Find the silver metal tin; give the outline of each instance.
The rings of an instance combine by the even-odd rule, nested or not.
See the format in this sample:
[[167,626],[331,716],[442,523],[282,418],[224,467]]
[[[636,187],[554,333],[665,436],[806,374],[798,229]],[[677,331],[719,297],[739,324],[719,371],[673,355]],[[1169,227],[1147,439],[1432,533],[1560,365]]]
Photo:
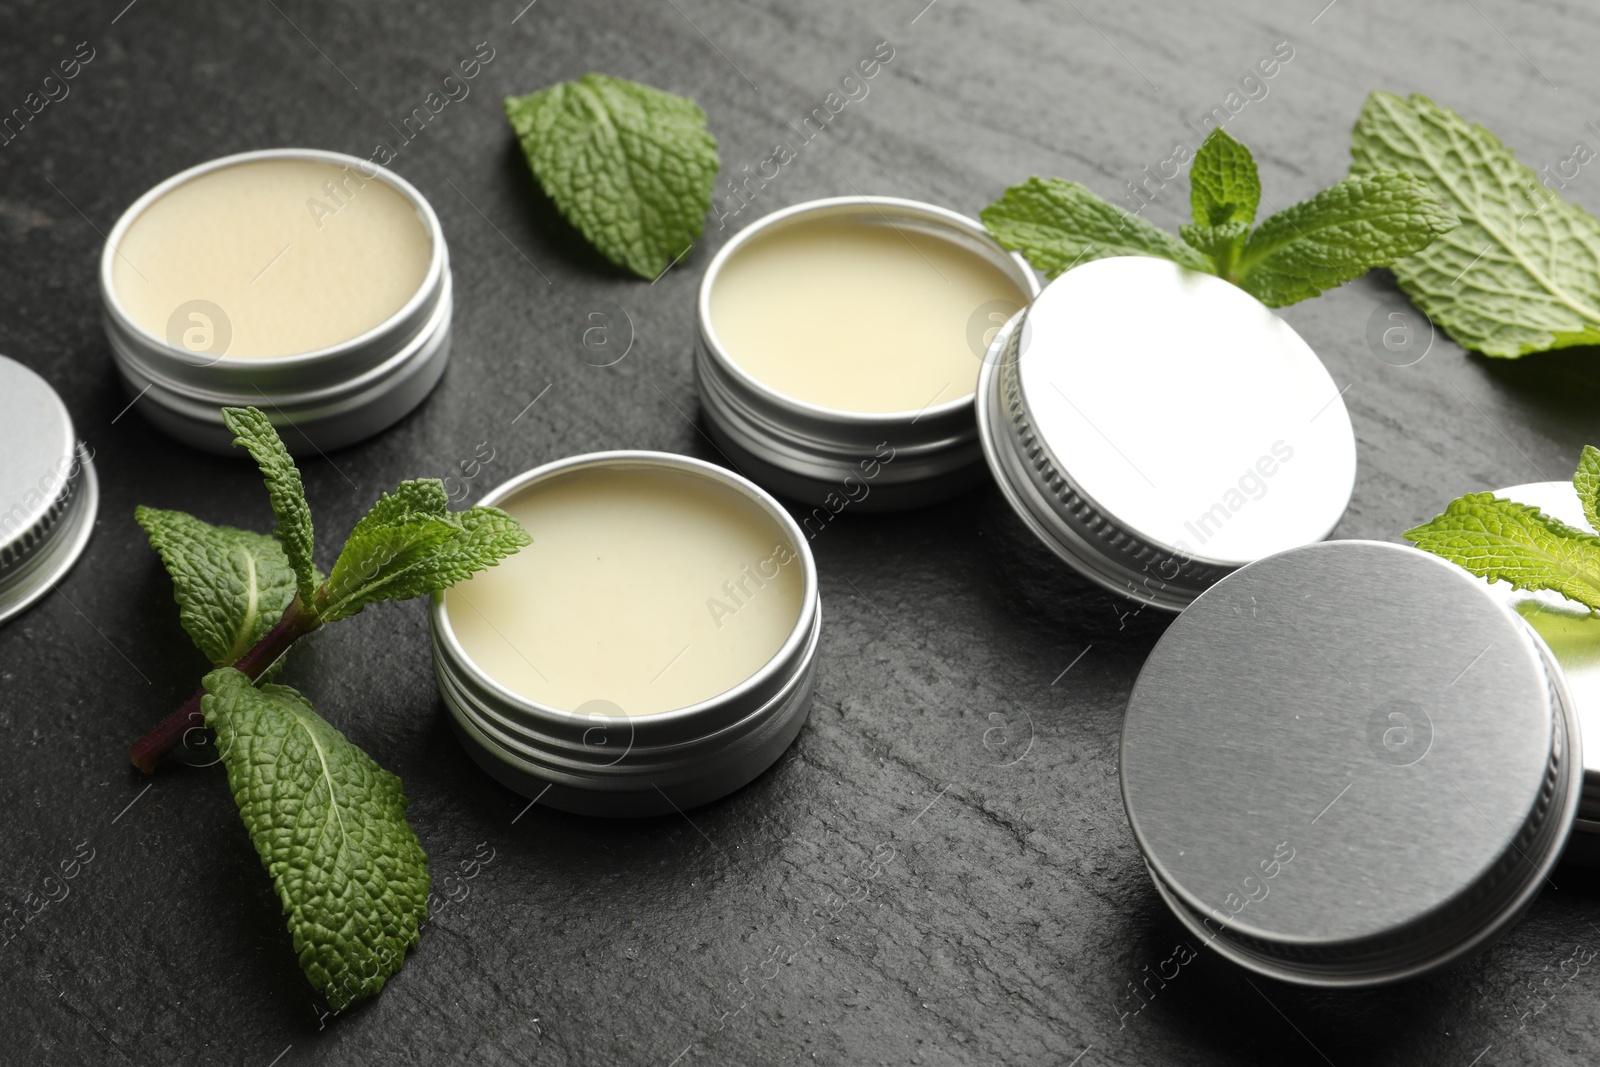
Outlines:
[[883,511],[918,507],[948,498],[982,483],[984,475],[970,392],[920,411],[870,414],[827,408],[783,395],[750,375],[733,361],[714,334],[710,312],[711,293],[726,262],[752,239],[797,222],[840,218],[938,237],[971,251],[998,267],[1029,297],[1040,292],[1037,279],[1022,257],[1006,252],[977,221],[937,206],[899,198],[856,196],[809,201],[766,215],[741,231],[715,255],[702,280],[697,304],[698,338],[694,369],[709,434],[739,469],[774,492],[814,506],[848,498],[854,510]]
[[1535,632],[1478,581],[1446,561],[1407,546],[1367,541],[1336,541],[1303,546],[1247,565],[1215,584],[1180,615],[1153,650],[1130,695],[1121,748],[1121,782],[1128,818],[1158,890],[1182,924],[1218,952],[1252,971],[1316,987],[1373,985],[1408,978],[1464,958],[1505,932],[1537,895],[1569,835],[1582,781],[1580,730],[1560,670]]
[[[295,455],[334,450],[382,431],[413,410],[436,385],[448,360],[451,339],[452,283],[446,242],[437,216],[419,190],[397,174],[351,155],[312,149],[270,149],[221,157],[181,172],[152,188],[126,210],[110,233],[101,258],[100,281],[104,327],[120,377],[139,410],[159,428],[191,446],[223,454],[236,454],[218,411],[222,406],[256,406],[268,414]],[[191,352],[145,330],[128,316],[114,288],[113,268],[126,230],[150,204],[176,187],[202,174],[240,164],[270,160],[306,160],[351,168],[362,180],[386,183],[413,205],[433,244],[430,264],[418,290],[396,314],[366,333],[321,350],[275,358],[247,358]]]
[[91,534],[99,500],[98,480],[87,448],[76,440],[72,420],[59,396],[43,378],[16,361],[0,356],[0,623],[16,616],[50,591],[80,557]]
[[[1585,741],[1583,749],[1584,781],[1574,829],[1580,833],[1600,835],[1600,619],[1586,608],[1550,591],[1529,592],[1514,589],[1508,582],[1485,583],[1496,595],[1500,596],[1541,636],[1559,664],[1572,697]],[[1530,505],[1579,530],[1594,532],[1587,520],[1580,501],[1571,482],[1544,482],[1519,485],[1495,491],[1494,496]]]
[[794,740],[809,713],[822,620],[815,561],[796,521],[768,494],[739,475],[709,463],[679,455],[646,451],[616,451],[580,455],[541,466],[492,489],[479,503],[492,505],[509,499],[535,483],[585,469],[610,468],[659,469],[693,474],[732,488],[763,509],[786,534],[803,569],[801,613],[783,646],[759,671],[732,689],[690,707],[640,716],[589,714],[536,703],[502,686],[470,660],[453,631],[442,594],[433,597],[430,614],[435,672],[453,727],[472,758],[502,784],[541,803],[576,813],[619,817],[664,814],[710,802],[743,787],[769,767]]
[[1342,516],[1353,489],[1356,467],[1355,437],[1339,389],[1306,343],[1272,311],[1231,283],[1150,257],[1117,257],[1086,263],[1059,277],[995,336],[980,376],[976,407],[984,456],[1012,509],[1046,546],[1093,582],[1144,604],[1177,612],[1224,575],[1257,558],[1327,537]]

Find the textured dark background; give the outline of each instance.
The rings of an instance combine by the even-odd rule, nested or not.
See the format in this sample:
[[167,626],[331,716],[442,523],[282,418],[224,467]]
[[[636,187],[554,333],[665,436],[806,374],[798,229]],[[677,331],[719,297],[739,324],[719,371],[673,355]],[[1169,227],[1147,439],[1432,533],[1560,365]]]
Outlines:
[[[0,889],[18,901],[86,840],[95,858],[0,957],[0,1060],[19,1063],[629,1063],[1480,1064],[1600,1062],[1595,963],[1568,981],[1573,953],[1600,950],[1600,903],[1594,878],[1566,866],[1519,927],[1483,956],[1435,978],[1369,993],[1318,994],[1256,978],[1202,955],[1141,1010],[1130,989],[1183,936],[1150,887],[1118,800],[1116,756],[1121,707],[1161,620],[1131,617],[1008,545],[995,490],[901,517],[843,516],[814,541],[827,611],[815,708],[795,747],[750,788],[686,817],[603,823],[533,807],[481,775],[450,736],[432,678],[422,605],[377,608],[308,642],[290,672],[328,718],[406,782],[412,818],[450,902],[379,999],[326,1021],[296,966],[269,882],[242,832],[219,769],[169,766],[152,783],[128,769],[126,745],[191,691],[203,665],[178,626],[167,580],[130,518],[136,502],[190,510],[210,520],[266,528],[261,482],[246,465],[179,448],[126,407],[100,330],[95,275],[103,234],[135,196],[174,171],[225,153],[286,144],[367,153],[482,41],[496,53],[464,102],[450,104],[393,164],[435,204],[451,244],[457,289],[454,360],[433,398],[387,434],[305,467],[324,547],[398,478],[449,472],[486,440],[496,450],[476,489],[562,455],[623,446],[704,454],[690,367],[693,297],[701,268],[735,226],[783,204],[856,190],[920,198],[971,213],[1031,172],[1077,178],[1109,196],[1163,158],[1276,42],[1291,41],[1295,56],[1229,126],[1257,152],[1268,197],[1281,207],[1334,181],[1347,169],[1347,132],[1368,89],[1428,92],[1495,130],[1536,166],[1559,163],[1579,140],[1600,148],[1600,13],[1579,3],[1485,0],[1221,4],[912,0],[878,3],[500,1],[492,5],[247,0],[226,4],[106,1],[0,5],[0,111],[16,106],[83,39],[96,57],[18,141],[0,147],[0,350],[38,370],[60,390],[100,466],[105,498],[89,553],[52,596],[0,632]],[[1362,465],[1342,536],[1390,538],[1460,492],[1567,475],[1583,442],[1600,439],[1600,354],[1589,349],[1502,363],[1464,354],[1442,337],[1415,367],[1381,363],[1365,336],[1395,290],[1375,277],[1284,312],[1347,389]],[[500,112],[500,99],[596,68],[691,95],[707,109],[728,173],[756,163],[882,39],[897,53],[870,88],[745,211],[652,287],[605,268],[537,196]],[[626,309],[637,335],[626,359],[604,370],[585,363],[580,332],[606,301]],[[1187,212],[1182,182],[1146,211],[1167,227]],[[1588,167],[1567,192],[1600,210],[1600,167]],[[468,883],[458,878],[482,841],[495,857]],[[815,910],[838,915],[813,937]]]

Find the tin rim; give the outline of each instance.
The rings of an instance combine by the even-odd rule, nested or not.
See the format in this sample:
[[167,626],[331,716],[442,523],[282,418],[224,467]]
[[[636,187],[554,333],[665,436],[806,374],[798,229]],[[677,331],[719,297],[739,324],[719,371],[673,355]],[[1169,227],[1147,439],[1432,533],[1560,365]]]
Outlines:
[[[119,329],[144,342],[149,352],[159,352],[192,368],[218,366],[231,369],[288,370],[311,364],[335,361],[352,351],[363,349],[394,330],[398,324],[416,315],[423,304],[435,293],[446,268],[447,252],[441,224],[431,205],[416,187],[396,173],[358,157],[322,149],[280,148],[243,152],[209,160],[171,176],[145,192],[124,211],[107,237],[101,258],[99,277],[104,312]],[[205,174],[236,165],[275,160],[304,160],[338,165],[354,170],[362,180],[381,180],[405,198],[417,213],[432,245],[428,267],[415,292],[395,312],[362,334],[313,351],[273,357],[241,357],[224,355],[199,361],[133,321],[122,304],[114,283],[113,270],[125,233],[152,203],[179,186]]]
[[750,374],[730,355],[715,333],[710,312],[711,293],[728,260],[752,240],[806,216],[846,215],[863,208],[871,208],[893,227],[887,208],[904,217],[937,224],[999,252],[994,261],[998,266],[1002,258],[1013,266],[1012,278],[1029,302],[1041,291],[1035,274],[1019,254],[1006,252],[979,222],[950,209],[906,198],[859,195],[824,198],[804,202],[766,214],[739,231],[718,251],[704,273],[697,297],[696,309],[703,346],[715,361],[718,369],[734,378],[742,387],[760,396],[763,401],[800,418],[839,423],[862,429],[954,416],[972,405],[977,387],[936,406],[885,412],[861,412],[815,404],[784,394]]
[[[810,640],[820,611],[816,565],[804,535],[792,517],[769,493],[737,474],[709,462],[678,454],[644,450],[614,450],[579,455],[543,464],[492,488],[476,503],[494,506],[537,482],[587,467],[653,467],[706,477],[736,491],[763,509],[789,538],[802,567],[801,609],[783,645],[755,672],[736,685],[695,704],[659,712],[618,717],[624,720],[668,728],[695,720],[772,683]],[[470,658],[452,629],[442,592],[431,596],[429,611],[434,639],[454,664],[469,672],[474,683],[483,687],[517,715],[558,729],[593,723],[592,717],[536,701],[506,688]]]

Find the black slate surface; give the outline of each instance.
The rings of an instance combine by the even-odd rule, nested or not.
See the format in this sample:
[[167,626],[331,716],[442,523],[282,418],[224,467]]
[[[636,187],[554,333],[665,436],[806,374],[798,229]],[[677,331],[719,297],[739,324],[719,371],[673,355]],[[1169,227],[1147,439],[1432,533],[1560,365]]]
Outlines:
[[[0,151],[0,350],[38,369],[63,395],[105,479],[102,512],[87,556],[49,599],[0,630],[0,888],[17,903],[84,842],[94,859],[0,955],[0,1061],[19,1063],[572,1063],[1579,1064],[1600,1062],[1595,1008],[1600,912],[1594,877],[1565,866],[1519,927],[1482,957],[1431,979],[1365,993],[1314,993],[1253,977],[1204,954],[1145,1000],[1135,989],[1184,936],[1153,893],[1120,809],[1115,750],[1126,691],[1163,620],[1122,610],[1012,544],[993,488],[917,514],[845,515],[815,539],[826,613],[815,710],[794,748],[750,788],[686,817],[607,823],[547,811],[488,781],[449,736],[430,670],[422,605],[374,609],[307,642],[291,673],[326,716],[406,782],[412,819],[450,901],[379,999],[326,1019],[296,967],[270,885],[240,827],[219,768],[169,766],[151,782],[128,769],[126,745],[189,694],[203,664],[178,627],[167,580],[130,518],[136,502],[191,510],[212,521],[267,526],[261,483],[245,464],[188,451],[152,430],[116,384],[100,326],[95,275],[103,234],[135,196],[178,169],[236,150],[297,144],[367,154],[483,41],[495,54],[464,100],[448,105],[393,163],[433,201],[451,244],[457,289],[454,362],[433,398],[390,433],[305,467],[325,546],[399,477],[448,473],[485,441],[496,451],[477,489],[554,457],[622,446],[711,454],[697,428],[689,345],[698,272],[734,228],[774,207],[857,190],[922,198],[973,214],[1006,184],[1034,172],[1075,178],[1111,197],[1167,157],[1262,57],[1287,40],[1294,56],[1228,126],[1256,150],[1270,201],[1285,206],[1344,174],[1349,127],[1367,90],[1426,91],[1498,132],[1535,166],[1559,164],[1577,141],[1600,147],[1600,12],[1560,0],[1215,4],[905,0],[889,3],[500,1],[494,4],[110,1],[0,5],[0,110],[10,111],[84,40],[95,52],[70,89]],[[1460,492],[1567,475],[1583,442],[1600,440],[1600,353],[1588,349],[1501,363],[1463,353],[1441,335],[1420,364],[1399,368],[1376,359],[1366,329],[1397,297],[1378,276],[1285,311],[1346,391],[1361,450],[1361,473],[1340,536],[1391,538]],[[880,40],[895,50],[883,73],[756,198],[654,286],[617,275],[580,244],[535,192],[500,113],[499,99],[595,68],[691,95],[707,109],[729,175],[759,164]],[[634,347],[615,367],[589,366],[580,339],[588,314],[611,303],[628,311]],[[1171,227],[1187,212],[1183,183],[1164,189],[1145,216]],[[1584,167],[1566,191],[1600,210],[1596,167]],[[460,881],[482,842],[494,859]]]

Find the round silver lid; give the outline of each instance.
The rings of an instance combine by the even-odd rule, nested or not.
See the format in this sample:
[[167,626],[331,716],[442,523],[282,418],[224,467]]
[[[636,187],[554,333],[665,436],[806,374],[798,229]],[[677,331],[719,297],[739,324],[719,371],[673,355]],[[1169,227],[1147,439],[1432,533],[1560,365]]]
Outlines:
[[1089,262],[1055,279],[990,350],[980,387],[979,409],[986,454],[1013,506],[1051,548],[1093,580],[1145,603],[1177,611],[1220,577],[1247,562],[1328,536],[1342,516],[1354,485],[1357,452],[1351,424],[1338,389],[1310,347],[1277,315],[1232,283],[1151,257],[1119,257]]
[[89,537],[98,503],[98,485],[88,456],[76,443],[72,421],[58,395],[43,378],[16,361],[0,356],[0,623],[16,615],[45,594],[76,561]]
[[1129,820],[1159,890],[1182,921],[1224,955],[1261,973],[1309,985],[1364,985],[1406,978],[1474,951],[1505,930],[1536,894],[1569,832],[1582,767],[1568,755],[1577,730],[1560,676],[1527,626],[1469,574],[1418,549],[1379,542],[1337,541],[1300,547],[1248,565],[1216,584],[1180,616],[1153,650],[1130,695],[1121,748],[1122,789]]
[[[1518,591],[1507,582],[1493,582],[1488,586],[1528,622],[1547,644],[1561,668],[1573,701],[1583,737],[1584,783],[1575,830],[1600,835],[1600,618],[1584,607],[1550,591]],[[1533,506],[1576,529],[1594,532],[1571,482],[1544,482],[1519,485],[1495,491],[1493,495]]]

